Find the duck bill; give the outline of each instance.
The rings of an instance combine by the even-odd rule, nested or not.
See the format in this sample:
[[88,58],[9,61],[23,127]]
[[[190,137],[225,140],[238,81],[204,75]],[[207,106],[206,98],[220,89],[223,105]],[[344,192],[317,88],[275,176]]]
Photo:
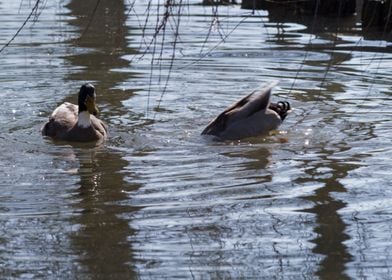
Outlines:
[[99,110],[96,105],[95,100],[95,99],[90,97],[89,95],[86,100],[85,104],[89,113],[95,115],[95,116],[99,114]]

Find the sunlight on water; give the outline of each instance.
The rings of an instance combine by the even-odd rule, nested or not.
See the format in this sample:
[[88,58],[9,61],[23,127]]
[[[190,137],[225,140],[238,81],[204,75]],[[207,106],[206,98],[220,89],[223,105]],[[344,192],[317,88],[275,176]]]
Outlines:
[[[203,6],[198,0],[171,7],[167,24],[163,30],[160,26],[165,7],[157,1],[98,1],[69,1],[55,3],[42,2],[16,38],[0,54],[0,108],[1,142],[0,247],[1,275],[6,279],[42,278],[155,279],[161,278],[232,279],[347,279],[388,278],[390,274],[391,221],[390,182],[391,149],[390,44],[387,40],[370,40],[360,31],[359,18],[347,17],[336,32],[337,19],[320,18],[316,25],[312,18],[285,16],[273,10],[243,11],[239,5]],[[235,141],[219,141],[199,135],[204,127],[226,107],[262,84],[276,80],[280,81],[273,91],[273,101],[286,100],[295,108],[277,132],[270,135]],[[110,126],[110,139],[105,145],[57,143],[41,137],[40,128],[55,107],[62,102],[76,102],[76,92],[85,80],[95,84],[102,119]],[[0,46],[7,44],[35,6],[29,1],[2,1],[0,5]]]

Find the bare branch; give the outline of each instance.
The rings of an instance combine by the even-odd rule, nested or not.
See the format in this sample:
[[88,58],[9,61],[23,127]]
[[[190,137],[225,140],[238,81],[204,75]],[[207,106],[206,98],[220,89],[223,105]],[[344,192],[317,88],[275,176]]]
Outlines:
[[38,7],[39,7],[40,0],[36,0],[35,4],[32,9],[30,13],[25,20],[18,30],[15,33],[9,41],[4,45],[0,48],[0,53],[6,48],[10,46],[11,44],[19,34],[28,22],[33,15],[38,11]]

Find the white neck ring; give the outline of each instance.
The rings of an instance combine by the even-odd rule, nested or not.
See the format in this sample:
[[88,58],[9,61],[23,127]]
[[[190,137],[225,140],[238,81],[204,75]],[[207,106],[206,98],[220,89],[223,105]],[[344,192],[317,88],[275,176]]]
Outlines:
[[85,128],[92,126],[91,125],[90,113],[87,111],[83,111],[79,113],[78,117],[78,121],[77,125],[80,127]]

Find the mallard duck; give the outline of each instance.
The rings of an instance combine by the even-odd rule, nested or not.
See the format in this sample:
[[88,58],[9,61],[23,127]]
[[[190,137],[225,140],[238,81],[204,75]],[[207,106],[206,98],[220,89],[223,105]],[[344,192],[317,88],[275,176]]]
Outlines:
[[276,129],[282,122],[290,111],[292,106],[287,102],[280,101],[277,103],[270,103],[271,90],[278,82],[273,82],[253,92],[240,100],[229,107],[217,117],[209,123],[207,127],[203,130],[202,135],[212,135],[224,140],[237,140],[242,138],[256,136],[266,134],[270,131]]
[[49,120],[42,128],[42,135],[50,137],[57,140],[62,140],[76,142],[89,142],[103,140],[107,138],[107,126],[99,119],[95,117],[99,112],[95,102],[96,98],[95,87],[91,84],[87,83],[81,86],[78,96],[78,105],[76,105],[66,102],[57,107],[50,116]]

